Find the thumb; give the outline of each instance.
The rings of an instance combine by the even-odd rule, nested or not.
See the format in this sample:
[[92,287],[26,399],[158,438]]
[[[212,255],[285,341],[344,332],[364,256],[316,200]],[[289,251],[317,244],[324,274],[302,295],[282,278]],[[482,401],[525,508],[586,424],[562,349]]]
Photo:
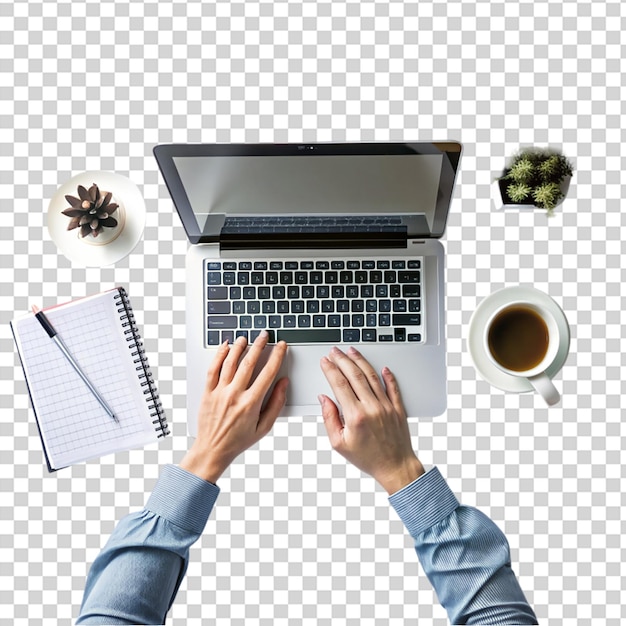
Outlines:
[[317,397],[320,402],[325,426],[332,448],[337,449],[343,441],[343,431],[344,427],[336,404],[328,397],[322,394]]

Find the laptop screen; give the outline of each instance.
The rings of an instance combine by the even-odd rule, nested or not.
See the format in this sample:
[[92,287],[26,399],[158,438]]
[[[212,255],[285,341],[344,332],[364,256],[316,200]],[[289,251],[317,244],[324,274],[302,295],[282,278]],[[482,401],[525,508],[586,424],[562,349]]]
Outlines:
[[347,233],[356,237],[365,233],[383,232],[401,237],[414,236],[426,237],[441,236],[445,225],[461,148],[457,143],[436,144],[419,143],[415,144],[175,144],[156,146],[155,155],[191,242],[219,240],[235,233],[262,234],[271,232],[305,238],[310,233]]

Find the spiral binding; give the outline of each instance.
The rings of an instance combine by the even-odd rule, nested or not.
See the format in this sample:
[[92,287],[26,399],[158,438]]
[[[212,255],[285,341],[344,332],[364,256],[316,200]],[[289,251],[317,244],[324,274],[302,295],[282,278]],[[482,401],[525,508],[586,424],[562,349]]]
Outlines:
[[160,401],[159,396],[148,362],[143,345],[126,291],[123,287],[119,287],[114,299],[121,301],[122,307],[116,310],[121,314],[120,319],[124,334],[127,335],[126,341],[131,345],[127,346],[132,350],[131,354],[140,382],[150,413],[150,418],[157,418],[152,420],[159,438],[170,434],[163,407]]

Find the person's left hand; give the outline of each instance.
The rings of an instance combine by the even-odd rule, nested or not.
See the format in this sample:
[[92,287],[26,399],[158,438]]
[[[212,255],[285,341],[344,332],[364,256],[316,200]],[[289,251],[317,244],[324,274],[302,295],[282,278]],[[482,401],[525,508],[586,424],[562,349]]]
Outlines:
[[262,407],[263,399],[270,388],[279,370],[287,349],[287,344],[283,340],[276,344],[267,362],[261,370],[255,380],[251,382],[253,372],[263,349],[267,345],[268,335],[264,330],[256,339],[247,354],[241,359],[247,345],[245,337],[239,337],[232,345],[222,344],[208,369],[206,386],[199,410],[197,438],[179,466],[214,484],[224,471],[237,456],[258,441],[270,431],[286,399],[287,377],[278,380],[266,404]]

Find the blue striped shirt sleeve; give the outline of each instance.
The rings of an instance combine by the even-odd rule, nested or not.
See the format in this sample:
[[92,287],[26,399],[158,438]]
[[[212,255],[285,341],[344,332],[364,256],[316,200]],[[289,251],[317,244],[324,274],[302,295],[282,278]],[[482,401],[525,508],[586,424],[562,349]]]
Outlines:
[[506,537],[491,520],[476,508],[460,505],[437,468],[433,468],[399,491],[390,496],[389,500],[414,540],[416,552],[424,570],[452,624],[537,624],[537,619],[522,591],[511,567],[510,552]]
[[219,493],[218,487],[174,465],[165,465],[156,485],[143,510],[129,515],[120,521],[103,549],[94,562],[88,574],[83,600],[77,624],[164,624],[167,612],[172,604],[187,569],[190,547],[201,535]]

